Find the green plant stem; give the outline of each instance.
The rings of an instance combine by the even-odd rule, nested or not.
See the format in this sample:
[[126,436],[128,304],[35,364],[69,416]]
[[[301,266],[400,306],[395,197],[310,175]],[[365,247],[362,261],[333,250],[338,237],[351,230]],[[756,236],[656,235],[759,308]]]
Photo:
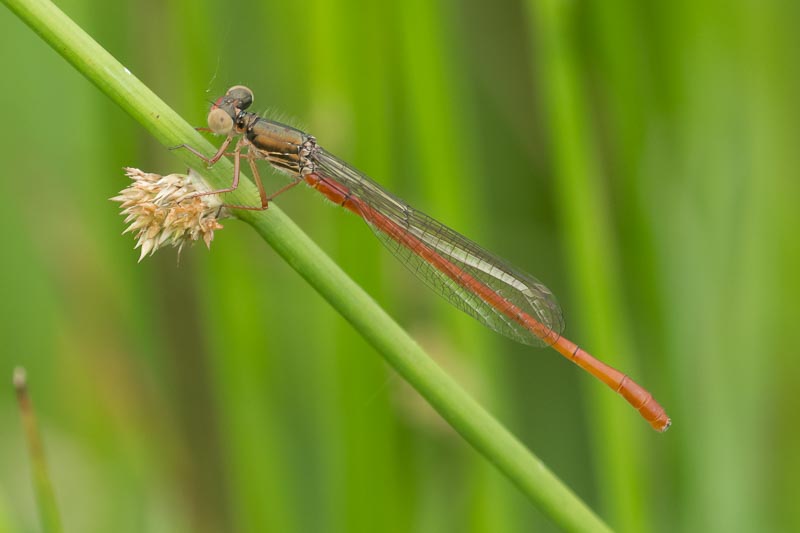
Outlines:
[[42,528],[45,533],[58,533],[62,531],[61,523],[55,496],[50,479],[44,452],[44,448],[38,426],[34,409],[28,393],[26,375],[23,368],[19,367],[14,370],[13,381],[31,461],[32,475]]
[[[539,460],[458,385],[359,287],[286,216],[274,205],[268,211],[236,213],[247,222],[365,338],[467,441],[522,490],[527,497],[563,529],[573,531],[608,531],[608,527],[566,486]],[[139,122],[164,145],[171,146],[187,143],[209,154],[215,152],[214,147],[50,2],[42,0],[3,0],[6,5],[77,69]],[[233,166],[226,159],[209,169],[185,151],[175,151],[177,157],[206,176],[211,186],[220,187],[229,185]],[[258,197],[252,182],[244,181],[232,196],[232,203],[258,204]]]
[[[607,210],[602,183],[602,167],[598,160],[598,149],[592,138],[589,110],[585,103],[578,50],[575,40],[576,11],[574,5],[558,0],[528,0],[533,47],[540,69],[539,78],[553,144],[553,166],[558,176],[555,189],[559,202],[569,257],[570,273],[578,290],[593,351],[602,355],[604,361],[618,368],[633,369],[632,350],[624,308],[618,296],[624,292],[619,288],[614,252],[617,248],[608,222],[611,218]],[[602,502],[617,527],[624,531],[643,531],[648,523],[644,514],[647,487],[642,483],[643,444],[640,433],[633,429],[633,418],[619,415],[625,406],[592,383],[594,397],[590,408],[594,413],[594,445],[599,473],[608,490],[602,494]]]

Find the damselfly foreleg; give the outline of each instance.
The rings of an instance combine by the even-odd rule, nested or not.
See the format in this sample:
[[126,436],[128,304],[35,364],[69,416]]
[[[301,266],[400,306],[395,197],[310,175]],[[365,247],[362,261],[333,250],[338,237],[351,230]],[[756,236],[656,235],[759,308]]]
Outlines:
[[[191,146],[186,144],[183,144],[169,148],[170,150],[185,149],[203,161],[209,166],[213,166],[217,162],[224,156],[227,155],[225,152],[232,141],[234,137],[229,135],[222,144],[216,154],[209,158],[199,151]],[[237,146],[241,144],[241,138]]]

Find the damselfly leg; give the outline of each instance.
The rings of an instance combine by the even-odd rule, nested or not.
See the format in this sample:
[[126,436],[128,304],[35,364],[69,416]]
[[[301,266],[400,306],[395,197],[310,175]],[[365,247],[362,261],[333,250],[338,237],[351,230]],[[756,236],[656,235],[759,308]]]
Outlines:
[[[226,152],[234,136],[228,136],[215,154],[209,158],[191,146],[183,144],[170,149],[185,149],[202,160],[210,167],[217,163],[223,157],[232,157],[234,166],[232,183],[230,187],[216,190],[196,193],[186,198],[188,199],[202,196],[223,194],[235,191],[239,187],[241,164],[241,158],[247,159],[252,172],[253,178],[258,190],[261,203],[261,206],[250,206],[235,204],[224,204],[225,208],[260,211],[267,209],[270,201],[286,191],[294,187],[302,181],[299,177],[292,177],[292,182],[282,187],[273,193],[268,195],[263,185],[256,163],[257,156],[246,139],[242,137],[237,143],[233,152]],[[241,152],[243,147],[247,147],[247,151],[243,156]]]

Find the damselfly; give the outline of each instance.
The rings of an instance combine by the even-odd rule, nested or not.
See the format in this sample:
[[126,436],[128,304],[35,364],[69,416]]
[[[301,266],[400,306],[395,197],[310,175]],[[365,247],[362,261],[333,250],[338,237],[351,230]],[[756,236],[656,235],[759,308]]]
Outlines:
[[[233,181],[231,187],[198,194],[219,194],[234,191],[238,186],[242,159],[247,159],[260,195],[261,206],[232,205],[227,207],[255,210],[265,210],[273,198],[303,181],[330,200],[363,218],[378,237],[400,261],[449,302],[493,330],[521,343],[539,346],[550,346],[620,394],[658,431],[666,431],[672,422],[648,391],[621,372],[603,363],[561,335],[564,327],[561,310],[550,290],[535,278],[518,270],[463,236],[413,208],[362,173],[320,147],[314,137],[299,130],[246,111],[253,101],[253,92],[245,86],[233,86],[213,104],[208,115],[209,131],[227,137],[215,155],[208,157],[188,145],[180,145],[211,165],[227,154],[233,157],[234,167]],[[256,164],[260,158],[290,176],[292,182],[270,195],[266,195]],[[236,136],[240,137],[232,152],[226,152]]]

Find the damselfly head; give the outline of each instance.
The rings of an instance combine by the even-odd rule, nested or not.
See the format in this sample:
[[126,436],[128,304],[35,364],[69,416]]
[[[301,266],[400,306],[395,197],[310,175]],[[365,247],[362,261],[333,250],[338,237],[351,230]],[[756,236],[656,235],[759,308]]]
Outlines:
[[234,133],[234,126],[241,113],[251,105],[253,101],[253,92],[245,86],[238,85],[230,88],[225,95],[219,98],[212,106],[207,118],[209,127],[213,133],[220,135],[230,135]]

